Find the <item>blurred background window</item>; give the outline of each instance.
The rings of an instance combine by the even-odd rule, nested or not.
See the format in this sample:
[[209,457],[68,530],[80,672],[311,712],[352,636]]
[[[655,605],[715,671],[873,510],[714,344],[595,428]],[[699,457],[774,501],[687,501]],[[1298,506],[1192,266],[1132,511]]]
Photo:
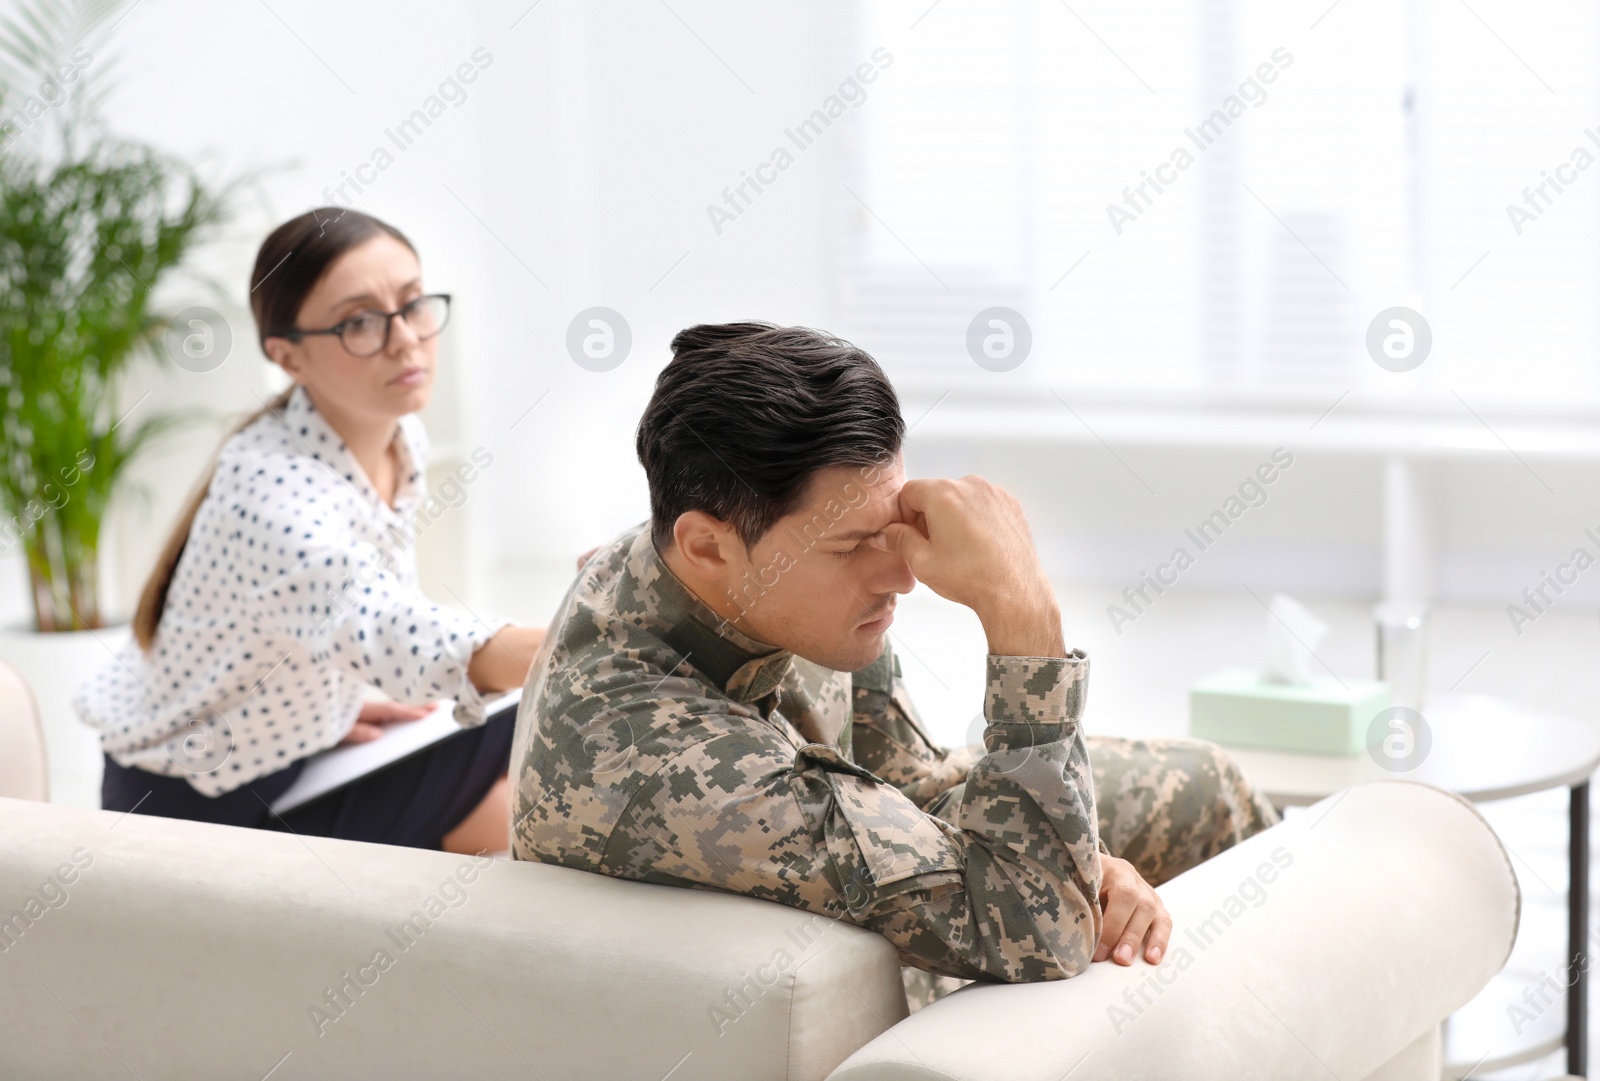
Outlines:
[[1041,351],[1007,383],[1011,400],[1027,401],[1029,382],[1156,400],[1326,401],[1348,388],[1456,409],[1437,363],[1424,379],[1394,382],[1364,352],[1366,324],[1377,312],[1401,304],[1426,313],[1453,386],[1489,411],[1560,410],[1600,401],[1595,298],[1600,295],[1600,168],[1586,168],[1600,153],[1600,10],[1592,3],[1515,4],[1442,0],[1302,6],[1251,0],[1038,3],[914,2],[860,5],[858,54],[916,27],[853,134],[840,213],[851,258],[841,297],[843,323],[895,361],[900,379],[946,386],[982,381],[962,347],[966,320],[989,303],[1013,306],[1028,318]]

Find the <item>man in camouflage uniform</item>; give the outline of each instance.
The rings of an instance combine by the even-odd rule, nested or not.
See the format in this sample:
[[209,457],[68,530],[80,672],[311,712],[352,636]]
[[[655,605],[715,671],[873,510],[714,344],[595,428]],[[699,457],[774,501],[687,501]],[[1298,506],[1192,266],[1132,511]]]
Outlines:
[[[900,952],[913,1009],[963,980],[1037,981],[1070,977],[1100,959],[1160,961],[1171,925],[1152,887],[1278,820],[1225,753],[1202,741],[1087,738],[1081,726],[1089,663],[1083,651],[1064,648],[1056,606],[1016,500],[981,479],[905,481],[898,451],[903,431],[891,389],[865,353],[812,331],[736,323],[683,331],[640,428],[640,456],[651,479],[653,517],[590,556],[564,601],[526,684],[513,751],[513,855],[636,880],[739,892],[858,924],[884,935]],[[887,634],[895,597],[919,581],[977,612],[988,636],[985,746],[943,750],[926,736]],[[803,441],[800,453],[863,439],[853,456],[804,467],[763,508],[757,484],[772,483],[757,461],[744,481],[730,457],[766,436],[781,466],[786,439]],[[749,400],[717,391],[733,373],[797,415],[793,431],[764,415],[745,431]],[[841,394],[877,401],[819,440],[817,430],[839,414]],[[729,524],[765,512],[764,523]],[[728,497],[719,506],[715,473]]]

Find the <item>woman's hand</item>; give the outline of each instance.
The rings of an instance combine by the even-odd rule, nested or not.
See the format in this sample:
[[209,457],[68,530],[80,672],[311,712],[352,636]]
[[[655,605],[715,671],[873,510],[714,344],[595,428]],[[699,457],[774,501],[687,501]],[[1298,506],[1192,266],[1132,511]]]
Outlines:
[[339,742],[340,746],[364,743],[380,737],[383,733],[383,727],[389,724],[420,719],[437,708],[438,703],[423,705],[412,705],[389,701],[376,700],[363,702],[356,723]]

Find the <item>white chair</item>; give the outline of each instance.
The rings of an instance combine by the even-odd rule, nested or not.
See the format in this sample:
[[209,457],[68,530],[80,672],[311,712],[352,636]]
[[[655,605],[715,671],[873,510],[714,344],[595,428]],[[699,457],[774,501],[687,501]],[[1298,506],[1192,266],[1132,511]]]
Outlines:
[[32,690],[20,671],[8,662],[0,661],[0,796],[17,799],[45,802],[49,800],[49,781],[47,751],[38,706]]

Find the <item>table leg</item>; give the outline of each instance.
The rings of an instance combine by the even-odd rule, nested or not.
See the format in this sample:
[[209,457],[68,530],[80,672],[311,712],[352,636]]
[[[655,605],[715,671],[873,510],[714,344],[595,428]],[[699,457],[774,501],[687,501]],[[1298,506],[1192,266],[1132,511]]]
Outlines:
[[1571,787],[1569,818],[1569,960],[1574,969],[1567,994],[1566,1046],[1567,1050],[1567,1073],[1582,1077],[1586,1075],[1588,1040],[1588,990],[1587,986],[1588,946],[1590,823],[1589,800],[1589,782]]

